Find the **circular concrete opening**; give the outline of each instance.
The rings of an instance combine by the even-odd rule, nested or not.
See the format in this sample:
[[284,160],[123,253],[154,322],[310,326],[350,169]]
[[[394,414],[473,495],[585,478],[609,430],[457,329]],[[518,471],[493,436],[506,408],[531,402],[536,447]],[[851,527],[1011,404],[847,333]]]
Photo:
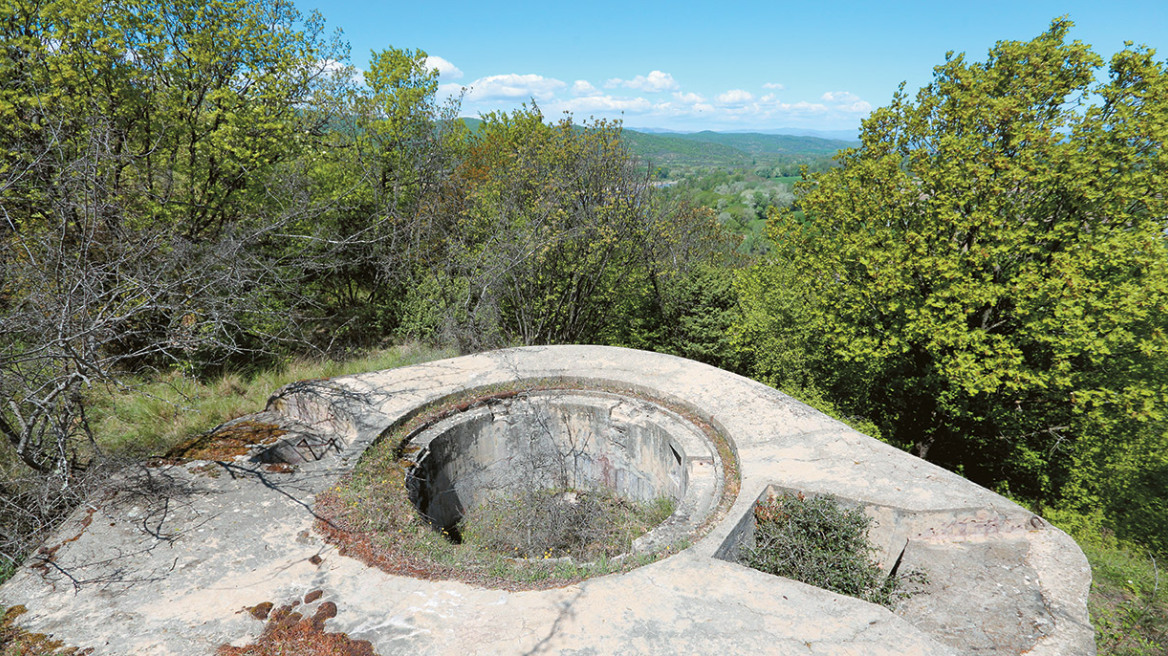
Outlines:
[[718,504],[722,489],[722,466],[716,450],[701,430],[675,413],[650,402],[609,393],[550,390],[490,401],[427,427],[410,440],[413,464],[406,478],[411,500],[427,523],[456,535],[459,523],[470,510],[493,499],[533,489],[610,493],[631,502],[655,502],[667,498],[676,510],[665,522],[632,543],[634,551],[654,549],[691,534]]

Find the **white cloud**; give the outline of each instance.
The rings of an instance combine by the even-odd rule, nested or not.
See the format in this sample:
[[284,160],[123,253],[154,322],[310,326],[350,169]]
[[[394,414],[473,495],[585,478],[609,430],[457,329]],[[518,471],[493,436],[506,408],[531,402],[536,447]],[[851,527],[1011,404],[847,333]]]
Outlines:
[[481,78],[470,84],[467,96],[470,100],[479,101],[495,99],[522,99],[533,98],[541,101],[551,99],[557,90],[566,86],[563,81],[534,74],[504,74]]
[[839,91],[835,92],[827,92],[822,95],[821,99],[828,102],[849,103],[853,103],[860,100],[858,96],[846,91]]
[[[466,85],[462,113],[506,111],[534,99],[547,117],[569,112],[581,122],[590,117],[598,119],[624,119],[628,124],[691,129],[761,129],[769,127],[799,127],[820,128],[852,125],[873,108],[851,92],[833,91],[803,100],[781,98],[782,84],[765,82],[757,93],[738,88],[708,95],[684,89],[669,75],[658,70],[629,80],[613,78],[601,84],[582,79],[567,82],[535,74],[507,74],[484,77]],[[440,94],[456,97],[465,88],[448,80],[440,85]]]
[[618,78],[609,79],[605,84],[605,88],[614,88],[619,86],[652,93],[680,88],[678,84],[670,74],[655,70],[650,72],[647,76],[639,75],[629,81]]
[[815,114],[823,114],[830,111],[826,105],[819,103],[811,103],[804,101],[800,101],[795,103],[780,103],[778,107],[781,111],[800,115]]
[[656,106],[648,100],[641,97],[627,98],[617,97],[610,95],[593,95],[576,98],[562,102],[554,109],[576,113],[617,112],[643,114],[654,110]]
[[705,103],[705,97],[699,94],[690,92],[675,92],[671,95],[676,99],[681,102],[689,104]]
[[437,94],[438,98],[444,99],[444,100],[456,97],[462,96],[466,88],[466,87],[459,83],[441,83],[438,85]]
[[589,82],[584,80],[576,80],[572,86],[571,92],[577,96],[592,96],[601,94],[602,92]]
[[853,93],[844,91],[840,92],[827,92],[823,94],[822,100],[835,104],[833,109],[847,113],[860,114],[866,114],[872,112],[872,107],[870,103],[862,100]]
[[747,91],[740,89],[733,89],[721,94],[716,97],[717,102],[724,105],[743,105],[750,102],[754,99],[753,94]]
[[435,69],[439,72],[440,76],[446,79],[458,79],[462,78],[464,74],[459,68],[449,61],[439,56],[428,56],[424,63],[427,68],[431,69]]
[[763,89],[776,90],[784,90],[785,86],[780,83],[771,83],[769,82],[762,85]]

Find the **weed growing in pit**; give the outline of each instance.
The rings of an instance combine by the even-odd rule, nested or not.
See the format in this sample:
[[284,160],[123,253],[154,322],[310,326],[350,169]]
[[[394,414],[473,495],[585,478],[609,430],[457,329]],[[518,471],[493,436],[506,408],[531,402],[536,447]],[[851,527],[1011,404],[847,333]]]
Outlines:
[[[871,520],[858,508],[846,508],[832,498],[784,494],[756,504],[754,511],[756,523],[754,543],[743,548],[742,562],[755,569],[890,607],[903,595],[901,576],[885,577],[873,557],[877,549],[866,539]],[[923,573],[913,573],[910,578],[923,583]]]
[[633,541],[670,516],[675,504],[670,498],[643,503],[632,502],[606,490],[526,489],[514,494],[492,498],[472,509],[463,518],[459,528],[464,542],[480,546],[489,551],[524,558],[570,558],[589,561],[616,556],[630,550]]

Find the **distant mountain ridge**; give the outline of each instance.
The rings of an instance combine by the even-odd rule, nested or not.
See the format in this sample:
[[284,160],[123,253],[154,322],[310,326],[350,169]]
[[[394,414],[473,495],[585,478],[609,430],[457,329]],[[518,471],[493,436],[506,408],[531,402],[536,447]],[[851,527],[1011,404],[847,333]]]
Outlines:
[[[624,141],[633,153],[654,165],[707,166],[744,166],[804,163],[817,159],[826,161],[839,150],[859,145],[854,132],[834,131],[828,132],[787,128],[758,132],[718,132],[712,131],[678,132],[657,128],[624,128],[622,132]],[[461,118],[471,131],[477,131],[481,125],[481,120],[473,118]],[[830,134],[853,135],[846,139],[823,136]],[[792,134],[800,131],[808,134]]]
[[[820,130],[804,128],[779,128],[775,129],[749,130],[731,130],[715,131],[721,134],[752,134],[775,135],[802,136],[818,137],[825,139],[848,141],[858,143],[858,129],[844,130]],[[649,134],[661,134],[684,135],[697,133],[696,131],[676,130],[664,128],[646,127],[627,127],[624,129]]]
[[623,134],[624,140],[635,154],[656,164],[699,166],[740,166],[786,164],[795,161],[806,163],[813,159],[827,159],[841,149],[859,145],[858,140],[829,139],[821,137],[751,132],[722,132],[706,131],[691,133],[659,132],[650,133],[625,127]]

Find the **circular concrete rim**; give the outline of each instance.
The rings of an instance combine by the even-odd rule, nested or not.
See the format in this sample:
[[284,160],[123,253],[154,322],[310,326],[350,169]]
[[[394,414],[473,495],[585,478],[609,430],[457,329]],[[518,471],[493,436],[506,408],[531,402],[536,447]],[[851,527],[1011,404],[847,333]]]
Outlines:
[[[538,411],[537,403],[577,410],[583,407],[606,412],[614,430],[647,424],[659,431],[676,462],[680,494],[674,497],[675,509],[670,516],[635,540],[629,551],[607,558],[618,563],[630,555],[656,552],[701,538],[712,526],[715,513],[726,510],[733,499],[723,499],[725,469],[714,440],[725,440],[711,430],[707,432],[679,413],[646,396],[626,394],[579,385],[556,387],[527,386],[519,394],[501,397],[497,394],[474,398],[466,408],[452,413],[442,413],[408,433],[396,448],[412,464],[406,472],[407,480],[433,455],[432,447],[469,422],[480,422],[488,417],[493,421],[513,413],[515,404],[525,404],[525,411]],[[611,437],[594,434],[596,438],[611,441]],[[360,468],[368,449],[355,466]],[[574,561],[570,556],[557,560]],[[416,508],[418,500],[410,495]],[[523,381],[517,381],[516,385],[523,388]]]

